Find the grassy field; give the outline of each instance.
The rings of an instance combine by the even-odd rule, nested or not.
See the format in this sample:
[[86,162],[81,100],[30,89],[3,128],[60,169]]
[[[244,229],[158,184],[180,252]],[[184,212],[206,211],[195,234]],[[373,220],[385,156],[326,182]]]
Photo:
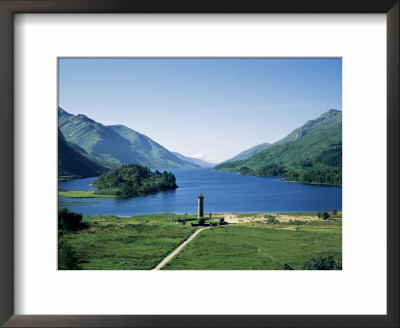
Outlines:
[[58,176],[58,182],[62,182],[71,180],[72,179],[77,179],[81,178],[80,176],[76,175],[70,175],[66,176]]
[[81,269],[87,270],[144,270],[152,269],[165,257],[177,247],[193,233],[198,228],[187,225],[175,224],[172,220],[184,217],[173,214],[163,214],[161,215],[152,215],[140,216],[129,218],[120,218],[113,216],[85,216],[82,221],[85,227],[77,231],[67,233],[59,236],[61,241],[66,241],[76,250],[79,255]]
[[[293,215],[293,222],[271,222],[266,214],[250,213],[242,217],[254,216],[261,219],[249,222],[209,228],[201,232],[168,263],[161,269],[178,270],[281,270],[288,266],[294,269],[302,269],[303,263],[313,257],[327,257],[331,254],[340,265],[342,260],[342,218],[312,221],[295,220],[307,213],[285,213],[285,215]],[[156,214],[125,218],[111,216],[84,216],[80,230],[60,233],[60,241],[66,241],[77,252],[81,268],[87,270],[148,270],[153,268],[199,228],[191,226],[189,221],[186,225],[174,223],[178,219],[189,218],[189,216],[170,214]],[[341,217],[341,212],[336,215]]]
[[250,224],[222,226],[204,230],[162,269],[173,270],[283,270],[286,264],[295,269],[302,269],[303,263],[313,257],[325,257],[330,255],[334,256],[336,262],[341,264],[342,258],[342,238],[341,219],[321,221],[272,224],[254,222]]
[[96,190],[59,190],[57,195],[70,198],[117,198],[117,196],[115,195],[109,195],[95,194],[94,191]]

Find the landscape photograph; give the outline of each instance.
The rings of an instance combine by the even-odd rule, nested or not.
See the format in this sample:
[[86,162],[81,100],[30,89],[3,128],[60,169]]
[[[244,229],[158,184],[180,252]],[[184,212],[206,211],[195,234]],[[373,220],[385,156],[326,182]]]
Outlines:
[[342,270],[342,60],[338,58],[58,58],[58,270]]

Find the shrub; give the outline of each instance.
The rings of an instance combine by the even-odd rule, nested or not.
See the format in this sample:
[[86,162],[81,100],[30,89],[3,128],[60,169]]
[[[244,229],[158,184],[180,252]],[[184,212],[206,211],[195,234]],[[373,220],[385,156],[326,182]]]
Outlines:
[[268,214],[263,216],[265,217],[263,218],[273,219],[276,217],[274,215],[270,215]]
[[337,214],[337,210],[335,208],[332,212],[333,215],[336,215]]
[[324,220],[327,220],[330,216],[328,212],[324,212],[322,216]]
[[79,259],[78,254],[72,246],[65,241],[61,241],[58,245],[58,269],[61,270],[79,270],[80,268],[79,264],[78,263]]
[[299,225],[304,225],[308,223],[305,221],[295,220],[291,222],[294,223],[298,226]]
[[330,216],[328,212],[317,212],[318,219],[319,218],[323,218],[325,220],[329,218]]
[[294,270],[289,264],[285,263],[284,266],[284,270]]
[[330,255],[326,257],[313,257],[311,258],[303,264],[303,270],[340,270],[342,269],[340,264],[336,263],[333,256]]
[[225,222],[224,218],[222,218],[218,221],[221,223]]
[[63,208],[58,210],[58,229],[61,230],[73,230],[78,228],[82,219],[82,214],[73,212],[68,210],[67,208]]
[[271,223],[276,224],[281,222],[273,216],[271,217],[269,217],[267,221],[267,223]]

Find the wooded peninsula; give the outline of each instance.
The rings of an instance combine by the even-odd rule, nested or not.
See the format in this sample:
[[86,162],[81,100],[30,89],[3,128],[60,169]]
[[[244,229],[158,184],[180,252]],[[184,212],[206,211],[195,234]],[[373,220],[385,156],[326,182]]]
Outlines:
[[92,184],[99,189],[94,191],[94,195],[114,195],[120,197],[130,197],[150,194],[168,190],[172,190],[178,188],[174,174],[164,171],[162,173],[156,170],[153,173],[149,168],[135,164],[128,164],[112,170],[99,176]]

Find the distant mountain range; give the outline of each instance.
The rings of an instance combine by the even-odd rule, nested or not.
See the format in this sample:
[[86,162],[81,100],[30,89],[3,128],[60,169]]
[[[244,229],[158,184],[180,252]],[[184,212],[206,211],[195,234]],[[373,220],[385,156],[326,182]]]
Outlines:
[[[151,168],[173,168],[198,167],[200,166],[179,158],[162,146],[148,137],[122,125],[116,125],[106,126],[89,118],[83,114],[75,115],[71,114],[59,107],[58,110],[58,122],[59,128],[67,144],[79,146],[80,149],[85,152],[86,158],[93,162],[100,162],[103,168],[114,168],[126,164],[137,164]],[[66,161],[63,151],[69,148],[61,147],[59,151],[60,155],[63,160],[59,169],[60,173],[70,171],[65,168],[69,165]]]
[[[257,150],[258,145],[232,158],[243,158],[238,160],[224,162],[213,168],[217,170],[233,171],[245,174],[263,176],[283,176],[285,180],[306,183],[311,183],[341,185],[342,151],[342,111],[331,109],[319,117],[306,123],[302,126],[296,129],[284,138],[263,149]],[[255,149],[257,151],[247,158]]]
[[[89,177],[96,176],[110,169],[126,164],[137,164],[154,169],[200,167],[211,167],[215,164],[184,156],[175,152],[171,152],[150,138],[123,125],[116,125],[106,126],[83,115],[73,115],[58,107],[59,141],[58,161],[59,165],[59,177]],[[342,111],[331,109],[317,118],[306,123],[293,131],[284,138],[272,144],[266,143],[257,145],[214,167],[215,170],[233,171],[243,174],[262,176],[281,176],[288,181],[334,185],[341,185],[342,151]]]
[[185,161],[204,168],[211,167],[215,166],[215,163],[212,163],[208,162],[195,158],[188,157],[176,152],[172,152],[174,155],[181,159]]

